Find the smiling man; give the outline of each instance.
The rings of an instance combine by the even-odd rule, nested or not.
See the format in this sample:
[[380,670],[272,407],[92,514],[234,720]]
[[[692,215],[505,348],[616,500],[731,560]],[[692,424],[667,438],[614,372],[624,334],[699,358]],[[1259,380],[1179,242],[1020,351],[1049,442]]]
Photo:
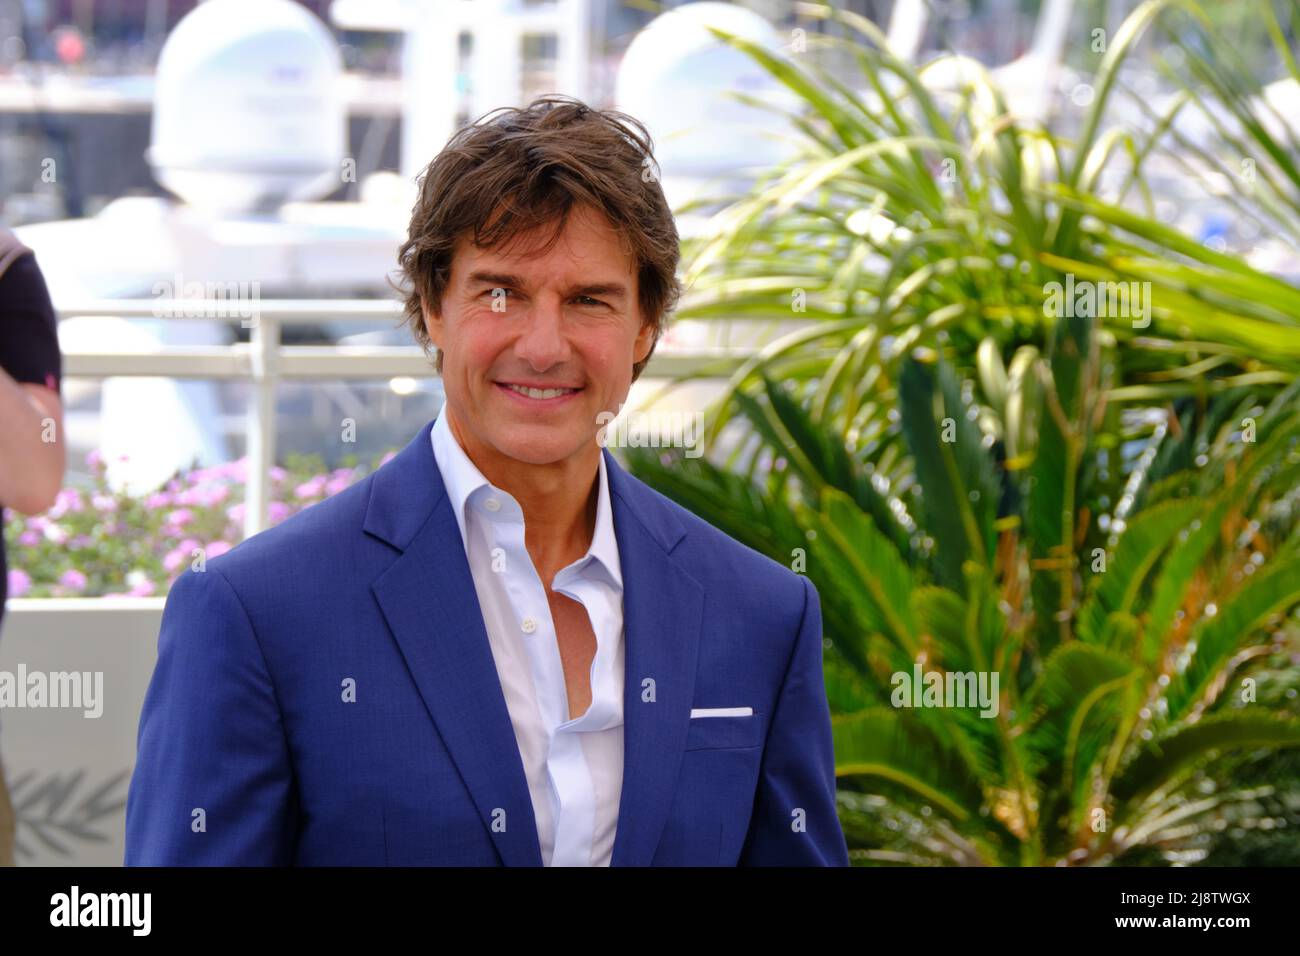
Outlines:
[[597,440],[604,419],[619,410],[649,360],[678,296],[678,234],[652,168],[650,138],[633,118],[548,96],[521,110],[500,110],[461,130],[425,170],[401,257],[410,327],[444,379],[446,404],[404,450],[366,479],[178,578],[168,597],[127,806],[127,864],[670,865],[848,865],[836,815],[832,740],[821,666],[821,620],[817,592],[807,580],[732,539],[633,478]]

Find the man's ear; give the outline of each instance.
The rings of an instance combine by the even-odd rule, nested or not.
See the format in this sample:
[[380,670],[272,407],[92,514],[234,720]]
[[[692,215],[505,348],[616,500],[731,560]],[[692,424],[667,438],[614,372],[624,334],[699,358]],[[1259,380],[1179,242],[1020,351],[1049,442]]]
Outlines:
[[634,365],[644,361],[650,353],[656,341],[656,330],[654,324],[649,321],[643,321],[634,344]]
[[438,311],[431,307],[429,301],[421,296],[421,310],[425,329],[433,346],[440,348],[442,339],[443,325],[442,318]]

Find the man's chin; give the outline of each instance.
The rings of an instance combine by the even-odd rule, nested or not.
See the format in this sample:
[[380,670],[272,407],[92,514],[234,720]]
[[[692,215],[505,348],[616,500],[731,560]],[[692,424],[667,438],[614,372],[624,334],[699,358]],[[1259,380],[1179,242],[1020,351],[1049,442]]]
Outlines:
[[[556,426],[544,426],[540,425],[512,425],[503,427],[494,438],[493,444],[502,455],[527,465],[548,465],[570,458],[582,448],[581,436],[575,435],[565,429],[563,434],[557,434]],[[591,439],[594,444],[594,433]]]

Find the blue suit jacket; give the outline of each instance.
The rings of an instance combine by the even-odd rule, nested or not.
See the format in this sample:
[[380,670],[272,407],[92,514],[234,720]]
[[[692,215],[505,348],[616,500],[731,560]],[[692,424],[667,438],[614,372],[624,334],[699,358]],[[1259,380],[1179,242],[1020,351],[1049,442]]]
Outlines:
[[[404,450],[370,476],[177,578],[162,617],[157,663],[140,718],[137,759],[126,808],[126,865],[542,865],[530,795],[458,527],[430,446],[431,420]],[[848,865],[845,841],[837,820],[831,729],[823,681],[821,616],[817,592],[808,580],[735,541],[628,474],[604,449],[625,587],[625,765],[612,865]],[[691,708],[747,707],[754,716],[690,717]],[[355,702],[344,700],[347,680],[355,681]]]

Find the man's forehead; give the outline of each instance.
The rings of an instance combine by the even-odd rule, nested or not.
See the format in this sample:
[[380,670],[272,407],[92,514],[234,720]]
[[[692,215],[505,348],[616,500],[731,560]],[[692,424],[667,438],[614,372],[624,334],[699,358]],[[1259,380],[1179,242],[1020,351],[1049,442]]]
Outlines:
[[635,266],[633,258],[623,242],[612,236],[612,241],[573,241],[573,231],[565,231],[548,248],[543,240],[549,237],[519,236],[492,247],[477,246],[468,234],[457,240],[452,266],[463,283],[485,273],[508,275],[532,281],[551,279],[558,281],[599,281],[610,284],[635,280]]

